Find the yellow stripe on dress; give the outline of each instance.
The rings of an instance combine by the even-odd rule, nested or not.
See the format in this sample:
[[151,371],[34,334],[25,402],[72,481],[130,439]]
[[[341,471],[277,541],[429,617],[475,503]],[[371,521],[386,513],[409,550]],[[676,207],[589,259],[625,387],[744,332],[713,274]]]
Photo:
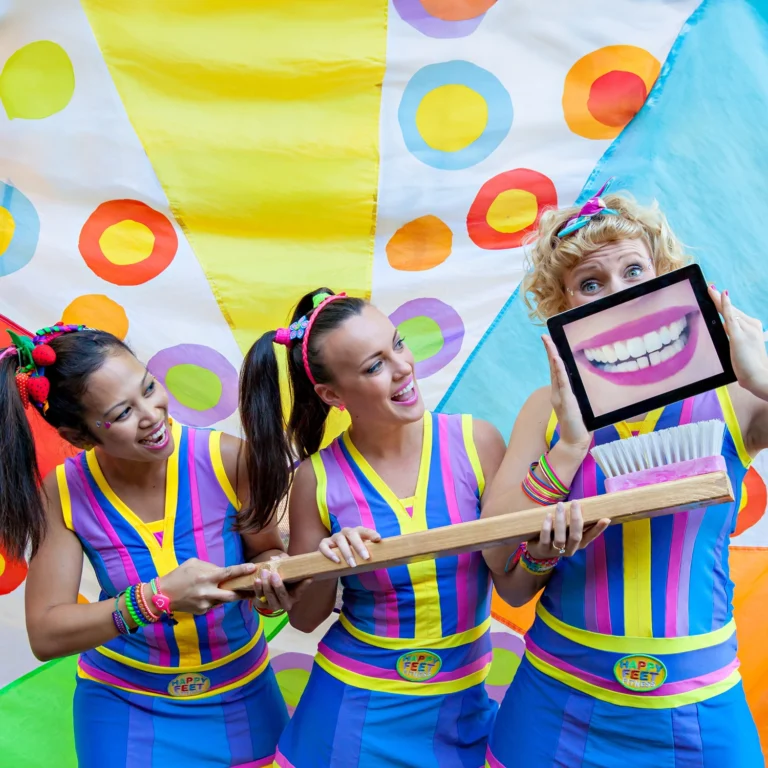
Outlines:
[[625,635],[636,637],[653,637],[651,594],[651,519],[639,520],[622,525],[624,573],[624,611]]
[[56,467],[56,476],[64,524],[68,530],[74,531],[73,525],[71,500],[66,473],[66,466],[63,464]]
[[238,511],[241,509],[241,504],[226,472],[221,454],[221,432],[215,431],[210,433],[209,440],[209,450],[211,463],[216,477],[220,485],[231,505]]
[[567,672],[555,667],[526,650],[526,657],[533,666],[543,673],[572,688],[602,701],[621,706],[648,709],[670,709],[700,702],[725,692],[737,684],[741,678],[739,670],[735,669],[727,678],[707,686],[703,686],[683,693],[664,696],[649,696],[611,691],[583,680]]
[[135,660],[114,651],[104,646],[99,646],[95,650],[99,653],[125,666],[150,673],[165,674],[175,674],[203,672],[217,668],[234,661],[252,650],[261,638],[264,632],[263,622],[259,616],[258,629],[251,639],[239,649],[224,657],[211,662],[199,664],[195,666],[159,666]]
[[325,528],[330,532],[332,531],[327,501],[327,475],[322,458],[319,453],[315,453],[310,458],[311,464],[317,481],[316,494],[316,500],[321,521]]
[[341,667],[332,662],[319,651],[315,658],[315,662],[329,674],[347,684],[351,686],[367,690],[402,695],[442,695],[454,693],[465,690],[481,683],[487,678],[491,665],[491,661],[482,668],[460,679],[434,683],[428,682],[411,682],[404,679],[383,679],[360,674]]
[[557,417],[553,409],[550,414],[550,415],[545,433],[545,443],[548,451],[552,446],[552,442],[557,425]]
[[388,637],[375,635],[364,632],[353,625],[342,611],[339,617],[340,624],[356,639],[369,645],[390,650],[411,649],[416,645],[421,649],[427,650],[451,648],[467,644],[475,641],[482,637],[489,629],[491,625],[490,617],[474,628],[456,634],[430,639],[425,642],[422,637],[410,638]]
[[716,391],[726,425],[735,445],[740,460],[745,468],[749,467],[753,460],[746,448],[740,425],[736,416],[732,401],[727,387],[719,387]]
[[726,625],[712,632],[682,637],[642,637],[607,635],[582,629],[566,624],[551,614],[539,603],[536,609],[537,615],[547,626],[558,634],[584,647],[624,655],[634,654],[657,655],[666,655],[691,652],[719,645],[731,637],[736,629],[735,620],[731,619]]
[[462,431],[465,450],[475,475],[478,487],[479,496],[482,496],[485,488],[485,479],[481,463],[474,440],[473,429],[473,417],[468,414],[462,414]]

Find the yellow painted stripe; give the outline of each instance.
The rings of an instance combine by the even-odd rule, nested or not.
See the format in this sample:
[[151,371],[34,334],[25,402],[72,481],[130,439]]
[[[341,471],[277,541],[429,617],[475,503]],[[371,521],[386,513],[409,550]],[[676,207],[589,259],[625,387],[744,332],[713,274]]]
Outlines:
[[725,422],[733,440],[739,457],[742,463],[745,468],[750,466],[752,462],[752,458],[748,452],[745,445],[742,432],[727,387],[721,387],[716,390]]
[[105,683],[82,670],[78,664],[77,670],[77,676],[106,686],[110,688],[115,688],[133,693],[167,699],[190,701],[205,699],[225,693],[242,687],[256,678],[266,669],[269,663],[269,657],[267,653],[264,660],[259,666],[246,676],[235,682],[206,692],[202,694],[183,697],[175,697],[169,694],[163,694],[155,692],[150,692],[142,690],[138,691],[134,688],[113,685]]
[[625,634],[634,637],[653,637],[651,597],[651,519],[639,520],[622,525],[623,541]]
[[317,482],[316,495],[316,500],[320,518],[325,528],[330,532],[331,528],[330,516],[327,504],[327,474],[321,457],[319,453],[315,453],[310,458]]
[[[131,123],[145,149],[176,218],[184,230],[241,350],[245,352],[259,335],[283,324],[302,293],[323,285],[367,298],[371,292],[379,158],[379,117],[386,56],[388,0],[283,0],[279,2],[175,0],[83,0],[83,7]],[[337,428],[349,417],[332,412]]]
[[65,526],[70,530],[74,530],[73,526],[71,498],[67,482],[65,465],[56,466],[56,476],[62,510],[62,513]]
[[239,511],[241,508],[241,504],[226,472],[221,454],[221,432],[215,431],[210,433],[209,442],[210,459],[217,479],[227,498],[234,508]]
[[192,667],[171,667],[154,665],[131,659],[123,655],[119,654],[104,646],[97,647],[95,650],[105,656],[125,666],[147,672],[161,674],[181,674],[187,672],[202,672],[220,667],[241,657],[250,651],[260,640],[264,631],[263,623],[259,616],[259,624],[257,632],[244,646],[223,658],[210,662]]
[[557,425],[557,417],[553,409],[552,410],[547,426],[545,434],[545,438],[546,444],[548,450],[551,448],[552,442]]
[[570,626],[553,616],[539,603],[536,609],[538,617],[549,627],[557,633],[576,643],[592,649],[625,655],[632,654],[666,655],[690,652],[716,646],[731,637],[736,630],[735,620],[731,619],[726,625],[712,632],[689,636],[652,638],[648,637],[618,636],[597,633]]
[[315,656],[315,662],[329,674],[347,684],[362,689],[402,695],[414,695],[418,696],[443,695],[462,691],[483,682],[486,678],[490,669],[491,663],[479,670],[465,677],[455,680],[433,683],[428,682],[418,683],[403,680],[386,680],[362,675],[343,668],[333,663],[320,653]]
[[665,696],[661,695],[652,697],[639,694],[623,693],[607,690],[601,687],[587,682],[569,673],[559,669],[532,654],[530,651],[526,651],[526,657],[534,667],[543,673],[575,689],[602,701],[621,706],[648,709],[666,709],[679,707],[700,702],[718,695],[730,689],[741,680],[739,669],[734,670],[728,677],[719,682],[684,693]]
[[421,638],[396,638],[373,635],[362,631],[357,628],[350,622],[342,611],[339,618],[342,625],[350,634],[358,640],[372,646],[393,650],[404,650],[413,649],[416,645],[420,649],[428,650],[458,647],[475,641],[484,635],[489,630],[491,622],[490,617],[479,625],[469,630],[449,636],[432,638],[425,641]]
[[473,436],[473,417],[467,413],[462,416],[462,430],[465,450],[476,477],[480,496],[482,496],[485,488],[485,480],[482,467]]

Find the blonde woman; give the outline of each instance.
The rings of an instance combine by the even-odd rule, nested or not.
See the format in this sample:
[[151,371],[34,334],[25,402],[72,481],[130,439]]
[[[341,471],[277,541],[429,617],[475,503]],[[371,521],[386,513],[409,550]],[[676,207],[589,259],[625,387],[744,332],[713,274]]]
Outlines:
[[[738,383],[588,434],[584,425],[562,362],[548,336],[543,339],[550,365],[552,385],[532,393],[518,416],[505,457],[482,510],[485,518],[553,500],[577,499],[604,493],[604,478],[588,452],[593,445],[690,422],[719,418],[727,424],[722,451],[737,498],[734,503],[607,528],[607,520],[589,530],[567,529],[562,506],[538,539],[517,550],[502,547],[484,553],[499,594],[512,605],[523,605],[543,589],[524,659],[502,705],[489,744],[487,763],[491,768],[518,766],[585,768],[654,766],[658,768],[756,768],[765,764],[739,676],[728,567],[728,542],[735,525],[743,477],[753,456],[768,445],[768,367],[761,324],[733,307],[727,294],[711,287],[711,295],[724,319]],[[599,197],[602,191],[583,206],[545,213],[531,253],[531,267],[524,286],[533,318],[538,321],[681,267],[688,260],[660,211],[616,194]],[[680,339],[695,344],[683,329]]]

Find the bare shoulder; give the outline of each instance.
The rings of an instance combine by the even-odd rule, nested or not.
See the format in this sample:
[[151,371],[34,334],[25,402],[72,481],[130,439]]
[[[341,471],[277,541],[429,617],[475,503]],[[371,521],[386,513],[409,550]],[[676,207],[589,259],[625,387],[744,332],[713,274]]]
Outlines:
[[61,519],[62,515],[62,507],[57,475],[58,467],[52,470],[46,475],[41,484],[41,491],[43,501],[48,517],[54,519]]
[[295,473],[291,489],[291,498],[300,498],[303,500],[310,498],[314,499],[317,487],[317,479],[310,459],[305,459],[299,466]]

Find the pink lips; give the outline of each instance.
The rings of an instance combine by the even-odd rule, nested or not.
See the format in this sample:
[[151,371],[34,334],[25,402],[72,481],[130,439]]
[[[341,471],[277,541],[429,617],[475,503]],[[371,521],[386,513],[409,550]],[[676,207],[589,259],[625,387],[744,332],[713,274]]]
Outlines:
[[688,339],[686,345],[679,353],[657,365],[635,371],[609,372],[590,364],[584,353],[584,349],[590,349],[640,336],[681,319],[687,315],[699,312],[698,307],[677,307],[665,309],[653,314],[627,323],[609,331],[605,332],[577,345],[573,353],[578,356],[580,364],[592,373],[615,384],[630,386],[642,386],[661,382],[683,370],[690,362],[695,352],[699,330],[698,316],[692,317],[688,324]]
[[142,447],[148,450],[155,451],[159,451],[165,448],[168,444],[171,436],[171,432],[170,427],[166,421],[165,426],[165,438],[161,442],[157,444],[153,444],[141,443]]
[[[406,400],[395,400],[390,398],[391,402],[399,406],[410,406],[414,405],[418,402],[419,398],[419,393],[417,388],[414,383],[414,387],[412,391],[411,396]],[[413,382],[413,378],[411,378],[398,391],[401,391],[411,384]]]

